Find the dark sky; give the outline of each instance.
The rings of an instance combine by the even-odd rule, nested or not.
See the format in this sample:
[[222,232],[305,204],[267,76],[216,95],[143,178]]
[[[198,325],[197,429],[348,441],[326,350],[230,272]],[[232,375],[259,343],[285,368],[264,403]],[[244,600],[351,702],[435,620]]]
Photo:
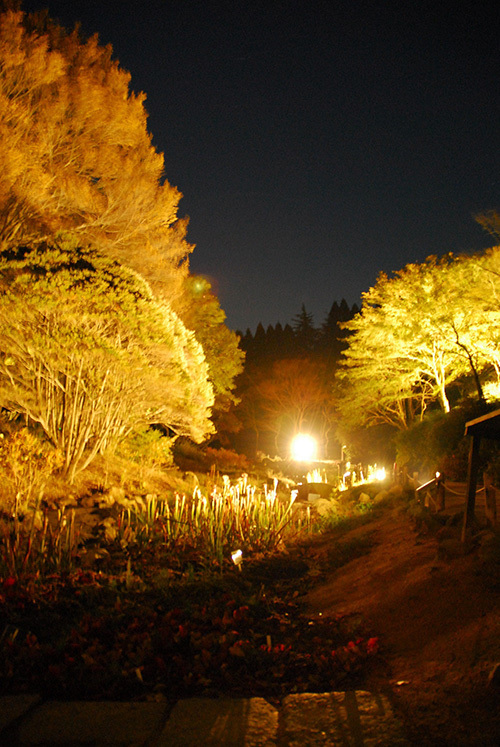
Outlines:
[[463,2],[371,2],[283,2],[161,0],[112,2],[103,0],[24,1],[25,10],[48,7],[51,15],[70,27],[79,20],[86,35],[97,31],[102,42],[111,44],[121,65],[132,73],[132,89],[146,92],[150,127],[157,149],[164,153],[167,179],[184,193],[179,215],[190,215],[189,241],[197,245],[191,257],[191,271],[209,276],[227,315],[228,326],[235,329],[290,322],[304,303],[319,327],[334,301],[360,302],[361,293],[373,285],[380,270],[391,272],[435,253],[474,251],[495,243],[472,218],[476,212],[500,206],[499,181],[500,3]]

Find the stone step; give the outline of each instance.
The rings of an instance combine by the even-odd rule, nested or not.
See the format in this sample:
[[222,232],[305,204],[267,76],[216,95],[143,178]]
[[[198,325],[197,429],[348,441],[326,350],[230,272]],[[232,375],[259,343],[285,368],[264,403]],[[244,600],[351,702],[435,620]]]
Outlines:
[[74,747],[78,745],[137,747],[309,747],[323,745],[349,747],[387,747],[408,745],[402,725],[385,696],[365,691],[293,694],[284,698],[280,708],[276,709],[263,698],[236,699],[224,698],[218,699],[194,698],[178,701],[172,709],[166,702],[78,702],[42,701],[37,695],[6,696],[0,699],[0,744],[10,747],[34,745],[64,745]]

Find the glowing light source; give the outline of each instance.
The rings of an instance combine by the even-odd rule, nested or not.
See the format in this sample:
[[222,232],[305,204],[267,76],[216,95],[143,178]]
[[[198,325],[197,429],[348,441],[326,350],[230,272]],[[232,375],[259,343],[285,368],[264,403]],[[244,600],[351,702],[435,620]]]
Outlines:
[[306,478],[308,483],[319,483],[326,482],[326,478],[325,480],[323,480],[323,476],[321,472],[322,471],[317,468],[314,469],[308,472]]
[[241,565],[243,561],[242,553],[241,549],[239,549],[234,552],[231,555],[232,560],[235,565],[241,570]]
[[375,479],[379,481],[384,481],[386,477],[386,471],[384,467],[376,469],[375,474]]
[[315,458],[317,446],[316,441],[313,437],[307,434],[299,434],[292,440],[291,451],[292,458],[296,461],[310,461]]

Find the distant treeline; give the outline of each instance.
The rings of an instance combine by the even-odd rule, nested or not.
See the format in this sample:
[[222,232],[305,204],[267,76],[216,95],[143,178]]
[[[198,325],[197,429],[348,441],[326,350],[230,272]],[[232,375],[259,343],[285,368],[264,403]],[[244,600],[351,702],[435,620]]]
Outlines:
[[237,380],[236,395],[239,402],[232,413],[233,417],[218,424],[218,437],[221,445],[229,445],[238,452],[253,456],[259,452],[272,455],[288,455],[291,437],[298,432],[313,433],[321,445],[323,457],[336,458],[340,449],[335,432],[336,424],[333,391],[334,379],[343,350],[347,347],[347,330],[342,326],[358,314],[359,308],[354,304],[351,308],[343,298],[340,303],[335,301],[321,326],[316,327],[312,316],[303,303],[299,313],[285,327],[278,323],[265,329],[262,323],[258,325],[253,335],[250,330],[241,336],[240,345],[246,355],[244,370]]
[[253,335],[249,328],[244,335],[241,331],[237,332],[241,339],[240,346],[245,351],[248,363],[284,358],[309,357],[316,355],[332,360],[336,360],[345,346],[344,342],[347,332],[341,328],[342,323],[350,320],[360,311],[359,307],[354,303],[350,308],[345,299],[339,303],[335,301],[321,326],[315,328],[313,317],[302,303],[301,311],[292,320],[283,327],[279,321],[275,326],[269,325],[266,330],[260,322]]

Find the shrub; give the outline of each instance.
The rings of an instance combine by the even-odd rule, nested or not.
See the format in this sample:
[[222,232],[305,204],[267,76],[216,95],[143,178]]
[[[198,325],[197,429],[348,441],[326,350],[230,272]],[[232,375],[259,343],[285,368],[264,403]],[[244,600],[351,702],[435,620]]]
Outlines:
[[41,500],[47,479],[62,463],[61,455],[52,447],[48,443],[43,441],[27,428],[23,428],[10,434],[0,434],[0,451],[1,509],[10,514],[24,514],[34,507]]
[[249,463],[247,458],[243,455],[239,454],[233,450],[221,448],[217,449],[207,447],[205,450],[206,459],[210,466],[215,465],[218,470],[225,472],[236,471],[241,472],[249,469]]
[[449,477],[452,473],[455,479],[465,479],[467,461],[465,454],[468,448],[468,439],[464,439],[465,423],[484,414],[484,406],[477,402],[466,401],[448,413],[440,411],[432,411],[429,415],[406,431],[400,433],[396,436],[397,460],[398,464],[407,465],[410,472],[415,471],[433,473],[438,469]]
[[119,446],[117,450],[118,455],[146,467],[158,467],[163,468],[172,466],[173,460],[172,451],[173,439],[166,436],[159,430],[152,428],[135,431],[129,435]]
[[250,467],[247,457],[230,449],[197,446],[196,444],[183,438],[179,438],[176,442],[173,450],[175,462],[178,467],[184,470],[190,470],[194,472],[209,472],[213,467],[220,472],[238,473],[248,472]]

